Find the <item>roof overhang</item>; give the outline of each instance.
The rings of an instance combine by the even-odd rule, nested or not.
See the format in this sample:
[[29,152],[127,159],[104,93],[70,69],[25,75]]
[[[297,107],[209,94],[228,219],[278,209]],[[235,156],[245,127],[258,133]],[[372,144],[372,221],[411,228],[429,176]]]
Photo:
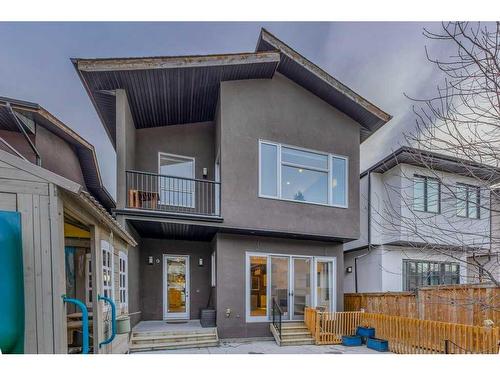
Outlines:
[[492,166],[448,155],[441,154],[426,150],[403,146],[369,168],[360,174],[362,178],[370,172],[377,173],[384,173],[399,164],[407,164],[427,168],[438,171],[458,174],[464,176],[476,178],[491,182],[500,180],[500,169]]
[[87,189],[96,197],[105,208],[109,210],[115,207],[115,203],[110,194],[103,185],[98,164],[96,153],[93,145],[88,142],[53,115],[38,104],[5,97],[0,97],[0,128],[13,131],[20,131],[13,122],[12,118],[8,117],[6,105],[9,103],[14,111],[31,120],[35,123],[47,129],[73,146],[78,156]]
[[266,30],[262,28],[256,48],[256,51],[264,51],[275,50],[280,52],[280,63],[278,66],[277,71],[313,93],[331,105],[335,107],[359,123],[362,127],[360,136],[361,142],[365,140],[374,132],[390,120],[392,116],[388,114],[364,98],[336,79],[319,67],[304,57]]
[[71,59],[93,103],[113,145],[116,146],[115,113],[115,103],[114,90],[122,89],[126,91],[134,123],[137,129],[142,128],[211,121],[214,119],[219,95],[220,82],[225,81],[248,79],[271,79],[281,58],[277,52],[251,53],[197,56],[137,58],[103,59]]
[[115,90],[123,88],[126,92],[135,126],[138,130],[142,128],[211,121],[214,121],[219,95],[220,83],[224,81],[252,79],[271,79],[277,71],[327,102],[358,122],[361,126],[360,137],[362,141],[388,121],[391,116],[363,98],[266,31],[262,29],[255,53],[249,53],[191,56],[125,58],[71,59],[78,74],[107,132],[112,144],[116,147],[116,107]]

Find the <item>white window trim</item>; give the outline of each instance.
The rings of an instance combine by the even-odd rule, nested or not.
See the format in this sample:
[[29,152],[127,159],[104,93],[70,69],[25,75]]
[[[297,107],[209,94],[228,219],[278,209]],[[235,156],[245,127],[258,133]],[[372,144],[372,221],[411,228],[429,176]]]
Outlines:
[[[90,297],[92,293],[92,287],[89,287],[89,276],[92,275],[91,262],[91,253],[86,253],[85,256],[85,300],[86,306],[91,308],[92,306],[92,302],[90,301]],[[95,278],[93,276],[92,280],[92,284],[96,283],[95,282]]]
[[[119,266],[119,299],[120,307],[123,308],[128,308],[128,301],[129,303],[128,294],[128,256],[125,252],[121,251],[119,253],[119,262],[122,261],[124,262],[124,267],[125,269],[123,273],[120,269],[120,263]],[[125,298],[125,302],[122,302],[121,299],[122,291],[124,291]],[[124,275],[124,285],[122,288],[121,283],[121,276]]]
[[[308,204],[340,208],[348,208],[349,196],[349,159],[347,156],[322,152],[314,150],[259,139],[258,154],[259,159],[258,166],[258,175],[259,183],[258,196],[262,198],[279,200],[304,204]],[[302,201],[285,198],[282,197],[282,186],[281,181],[282,177],[281,173],[282,165],[297,167],[301,165],[292,163],[282,162],[281,156],[282,152],[282,147],[303,151],[326,156],[328,157],[328,167],[327,169],[304,166],[301,167],[304,169],[322,172],[327,172],[328,176],[328,191],[327,204],[307,201]],[[262,193],[261,167],[262,158],[261,156],[262,144],[271,145],[277,147],[277,187],[277,196],[266,195]],[[343,205],[333,204],[332,168],[333,158],[343,159],[346,163],[345,174],[345,204]]]
[[[183,159],[192,161],[192,179],[195,179],[196,175],[196,170],[195,166],[196,162],[194,157],[163,152],[158,152],[158,174],[162,176],[161,169],[161,157],[163,156],[169,158],[179,159]],[[183,192],[192,194],[192,204],[190,205],[180,204],[174,205],[180,207],[195,208],[196,188],[195,183],[193,183],[191,191],[188,190],[184,191],[180,190],[177,192],[183,193]],[[158,191],[160,191],[160,178],[158,181],[159,186],[158,187]],[[159,197],[161,204],[161,191]],[[180,180],[184,177],[179,177]]]
[[259,257],[266,257],[267,261],[266,268],[268,273],[267,280],[267,287],[266,291],[267,297],[271,297],[271,286],[272,282],[270,277],[271,273],[271,257],[285,257],[290,259],[295,258],[307,258],[311,260],[311,273],[310,277],[311,293],[311,300],[314,307],[317,307],[317,290],[316,285],[317,281],[316,268],[316,261],[333,261],[332,278],[332,311],[336,311],[337,303],[337,257],[334,256],[330,257],[292,254],[281,254],[263,251],[265,252],[245,251],[245,319],[247,323],[264,322],[268,322],[272,321],[272,307],[270,298],[267,298],[267,316],[250,316],[250,309],[251,289],[250,280],[250,257],[256,256]]
[[[111,253],[111,257],[110,274],[111,272],[110,298],[115,302],[114,287],[114,250],[113,246],[109,244],[110,243],[104,240],[101,240],[101,256],[104,256],[103,252],[105,251]],[[104,296],[105,287],[104,284],[104,269],[105,265],[101,264],[101,274],[103,283],[102,286],[102,290]],[[106,304],[105,310],[109,309],[109,304]]]

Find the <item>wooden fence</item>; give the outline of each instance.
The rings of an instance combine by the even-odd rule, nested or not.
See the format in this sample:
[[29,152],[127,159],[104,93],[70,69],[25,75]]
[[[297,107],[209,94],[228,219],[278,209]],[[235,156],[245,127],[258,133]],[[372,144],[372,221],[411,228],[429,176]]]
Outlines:
[[375,327],[376,337],[388,340],[390,351],[401,354],[409,354],[418,353],[422,354],[441,353],[459,354],[472,353],[484,354],[491,353],[498,353],[498,344],[500,340],[500,327],[483,327],[433,321],[371,313],[355,312],[326,312],[318,311],[312,308],[306,308],[305,315],[305,323],[315,340],[316,344],[340,344],[342,335],[353,335],[359,325]]
[[369,313],[378,313],[413,318],[461,324],[483,326],[485,320],[492,320],[496,326],[500,326],[500,288],[481,285],[461,285],[457,286],[445,286],[421,288],[416,292],[363,293],[345,293],[344,298],[344,311],[358,311],[362,309]]

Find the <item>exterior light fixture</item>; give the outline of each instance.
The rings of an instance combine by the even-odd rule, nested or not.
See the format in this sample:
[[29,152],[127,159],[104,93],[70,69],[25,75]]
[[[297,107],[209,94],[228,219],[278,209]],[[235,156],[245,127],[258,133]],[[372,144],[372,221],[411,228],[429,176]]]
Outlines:
[[202,171],[203,177],[203,178],[207,178],[208,174],[208,168],[204,167]]
[[198,261],[198,266],[202,267],[203,265],[203,258],[200,257]]
[[346,273],[352,273],[352,266],[350,266],[346,268]]

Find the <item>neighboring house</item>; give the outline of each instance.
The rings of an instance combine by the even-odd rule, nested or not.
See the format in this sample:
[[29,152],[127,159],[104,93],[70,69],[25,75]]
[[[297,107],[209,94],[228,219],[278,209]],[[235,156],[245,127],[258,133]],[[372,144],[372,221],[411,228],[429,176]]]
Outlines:
[[12,153],[83,186],[109,211],[116,206],[114,200],[104,186],[102,182],[94,147],[75,132],[38,104],[10,98],[0,97],[0,149]]
[[[136,242],[112,216],[108,211],[116,205],[102,185],[94,148],[52,115],[36,104],[0,97],[0,211],[2,239],[20,237],[14,242],[19,248],[1,248],[4,256],[7,250],[17,255],[22,249],[22,272],[16,274],[8,272],[15,266],[10,260],[1,263],[2,287],[20,292],[8,295],[10,299],[1,308],[0,341],[2,352],[47,353],[64,353],[81,351],[82,346],[79,333],[82,329],[81,316],[73,304],[62,302],[63,295],[86,303],[88,309],[93,316],[90,335],[96,343],[90,347],[97,353],[122,353],[128,351],[128,335],[118,335],[110,345],[98,346],[109,336],[110,308],[98,299],[98,294],[109,297],[115,301],[118,315],[125,315],[132,311],[137,311],[138,299],[128,293],[127,277],[130,263],[131,273],[138,264],[133,251]],[[21,285],[14,286],[18,275]]]
[[420,286],[463,283],[479,281],[474,275],[474,267],[469,265],[472,254],[479,256],[490,250],[490,197],[488,185],[492,173],[482,165],[427,151],[423,151],[408,147],[402,147],[360,174],[361,234],[360,239],[344,244],[344,278],[345,292],[377,292],[414,290]]
[[200,319],[200,309],[210,306],[216,308],[217,327],[221,338],[268,336],[273,300],[282,308],[284,320],[303,320],[305,306],[320,306],[332,311],[343,311],[343,243],[359,238],[359,144],[389,120],[390,116],[348,88],[266,31],[262,29],[255,52],[223,55],[139,58],[77,59],[73,62],[117,153],[117,220],[134,234],[138,244],[140,272],[138,277],[129,276],[130,291],[140,296],[140,320]]

